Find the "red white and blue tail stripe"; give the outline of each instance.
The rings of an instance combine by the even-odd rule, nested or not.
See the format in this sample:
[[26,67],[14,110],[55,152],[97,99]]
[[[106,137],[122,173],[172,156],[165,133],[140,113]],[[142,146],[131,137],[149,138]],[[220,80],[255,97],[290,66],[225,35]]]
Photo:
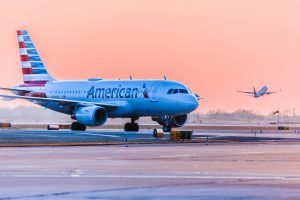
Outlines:
[[19,45],[19,49],[21,61],[22,70],[24,83],[26,84],[35,85],[41,85],[39,86],[45,85],[46,82],[54,80],[48,73],[40,57],[29,36],[27,31],[25,30],[18,30],[17,32]]

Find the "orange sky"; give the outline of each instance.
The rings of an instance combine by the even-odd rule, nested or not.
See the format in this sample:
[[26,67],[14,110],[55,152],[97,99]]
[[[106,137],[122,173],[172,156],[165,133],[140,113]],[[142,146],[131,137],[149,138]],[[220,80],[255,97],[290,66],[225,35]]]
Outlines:
[[[87,0],[0,0],[0,65],[1,69],[0,80],[0,86],[10,86],[18,84],[22,81],[16,34],[17,29],[27,29],[40,53],[51,74],[57,79],[86,79],[90,77],[115,78],[126,78],[130,75],[135,78],[162,78],[164,74],[170,79],[177,80],[186,84],[194,91],[205,98],[200,104],[198,111],[205,112],[214,109],[223,109],[227,111],[233,111],[240,108],[251,109],[261,113],[269,113],[278,108],[282,110],[295,108],[298,114],[300,111],[300,1],[279,0],[205,0]],[[271,90],[283,89],[281,93],[256,99],[237,93],[237,89],[249,90],[254,86],[259,87],[265,84],[269,85]],[[0,103],[5,106],[13,103]]]

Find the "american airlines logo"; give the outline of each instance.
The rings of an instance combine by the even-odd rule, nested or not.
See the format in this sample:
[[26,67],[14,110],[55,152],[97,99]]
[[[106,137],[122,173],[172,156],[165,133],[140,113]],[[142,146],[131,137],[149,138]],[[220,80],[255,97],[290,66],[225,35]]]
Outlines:
[[147,88],[146,89],[146,85],[144,82],[143,87],[143,94],[144,98],[149,98],[149,92]]
[[[95,86],[93,86],[88,90],[87,97],[88,98],[138,98],[138,88],[126,88],[122,87],[114,88],[95,88]],[[146,96],[145,98],[147,98]]]

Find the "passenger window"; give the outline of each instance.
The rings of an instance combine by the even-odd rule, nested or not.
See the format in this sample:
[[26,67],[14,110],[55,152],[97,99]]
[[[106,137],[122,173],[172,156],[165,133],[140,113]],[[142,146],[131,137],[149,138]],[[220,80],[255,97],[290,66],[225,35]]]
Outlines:
[[173,90],[174,89],[169,89],[171,90],[168,90],[167,94],[172,94]]
[[178,89],[174,89],[173,91],[173,95],[174,94],[178,93]]

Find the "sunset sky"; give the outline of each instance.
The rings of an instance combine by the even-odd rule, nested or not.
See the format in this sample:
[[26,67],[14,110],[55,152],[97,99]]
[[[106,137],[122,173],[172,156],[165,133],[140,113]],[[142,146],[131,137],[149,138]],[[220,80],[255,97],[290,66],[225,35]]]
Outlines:
[[[300,1],[294,0],[180,0],[0,0],[0,66],[1,70],[0,79],[0,86],[9,87],[21,83],[22,80],[16,33],[16,29],[27,29],[41,56],[50,73],[57,79],[86,79],[92,77],[98,77],[110,79],[125,78],[131,76],[138,79],[149,78],[162,78],[165,74],[168,79],[177,80],[185,84],[195,92],[204,97],[197,111],[202,112],[217,109],[223,109],[227,111],[233,111],[237,109],[250,109],[263,114],[267,114],[279,108],[283,110],[295,108],[296,113],[300,114]],[[258,88],[264,85],[268,85],[272,91],[282,89],[281,93],[255,99],[236,92],[237,89],[244,90],[252,90],[253,85]],[[1,106],[7,106],[19,104],[21,100],[13,102],[0,102]]]

